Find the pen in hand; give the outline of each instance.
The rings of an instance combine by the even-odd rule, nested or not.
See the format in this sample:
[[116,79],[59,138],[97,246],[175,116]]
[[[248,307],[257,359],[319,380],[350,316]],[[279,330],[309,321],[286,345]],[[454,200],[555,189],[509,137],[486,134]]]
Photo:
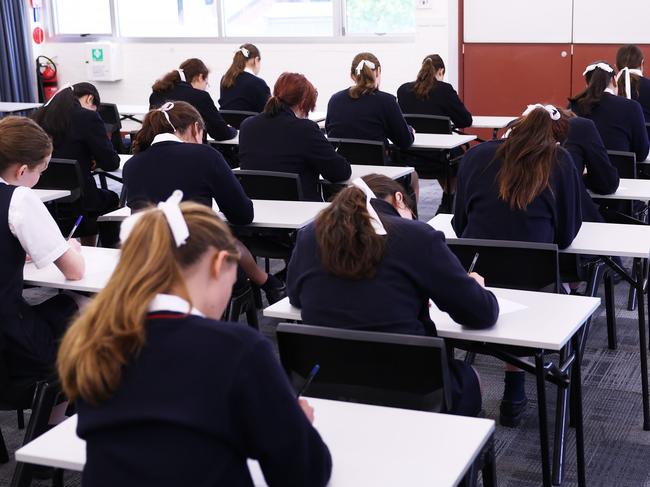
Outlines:
[[474,270],[476,264],[479,257],[479,252],[475,253],[475,254],[468,271],[468,274],[471,274]]
[[299,391],[297,395],[297,397],[299,397],[303,395],[306,391],[309,386],[318,372],[320,368],[320,364],[316,364],[312,369],[305,383]]
[[83,219],[83,215],[80,215],[75,222],[75,223],[67,238],[67,240],[70,240],[80,224]]

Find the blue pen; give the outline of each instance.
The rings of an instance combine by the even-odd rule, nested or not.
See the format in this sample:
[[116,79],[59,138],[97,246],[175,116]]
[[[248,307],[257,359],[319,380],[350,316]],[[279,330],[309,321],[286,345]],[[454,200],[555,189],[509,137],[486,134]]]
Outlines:
[[320,364],[316,364],[312,369],[305,383],[300,390],[297,395],[297,397],[299,397],[303,395],[306,391],[309,386],[318,372],[320,368]]
[[476,252],[474,257],[469,268],[468,273],[468,274],[473,272],[474,269],[476,264],[479,257],[479,253],[477,252]]
[[68,236],[68,240],[72,238],[73,235],[79,226],[81,222],[83,219],[83,215],[80,215],[77,219],[71,231]]

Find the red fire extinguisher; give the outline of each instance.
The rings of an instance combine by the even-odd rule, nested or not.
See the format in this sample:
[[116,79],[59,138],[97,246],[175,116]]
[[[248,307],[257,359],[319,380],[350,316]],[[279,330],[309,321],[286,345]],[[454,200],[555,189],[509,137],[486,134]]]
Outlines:
[[41,55],[36,58],[36,66],[38,85],[38,91],[39,101],[45,103],[58,91],[57,68],[54,62],[50,58]]

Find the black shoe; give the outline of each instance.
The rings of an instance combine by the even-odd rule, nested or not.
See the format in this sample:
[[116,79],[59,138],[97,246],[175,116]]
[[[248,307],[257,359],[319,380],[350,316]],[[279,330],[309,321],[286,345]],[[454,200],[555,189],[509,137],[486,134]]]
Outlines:
[[280,286],[269,288],[264,290],[267,300],[269,304],[273,304],[281,300],[287,296],[286,286],[283,282]]
[[500,406],[499,422],[502,426],[515,428],[519,425],[525,413],[527,405],[527,398],[525,397],[521,400],[515,401],[504,399],[502,399]]

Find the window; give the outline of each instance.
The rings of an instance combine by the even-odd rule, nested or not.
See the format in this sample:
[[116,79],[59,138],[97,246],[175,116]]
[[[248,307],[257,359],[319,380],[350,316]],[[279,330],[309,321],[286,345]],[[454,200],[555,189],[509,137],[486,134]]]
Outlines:
[[54,30],[57,34],[66,35],[80,35],[84,34],[99,35],[109,35],[112,33],[111,18],[111,5],[109,0],[58,0],[53,3],[53,24]]
[[216,0],[118,0],[118,22],[120,35],[126,37],[218,37],[218,16]]
[[347,34],[394,34],[413,33],[415,29],[415,17],[414,2],[410,0],[346,0],[346,6]]

